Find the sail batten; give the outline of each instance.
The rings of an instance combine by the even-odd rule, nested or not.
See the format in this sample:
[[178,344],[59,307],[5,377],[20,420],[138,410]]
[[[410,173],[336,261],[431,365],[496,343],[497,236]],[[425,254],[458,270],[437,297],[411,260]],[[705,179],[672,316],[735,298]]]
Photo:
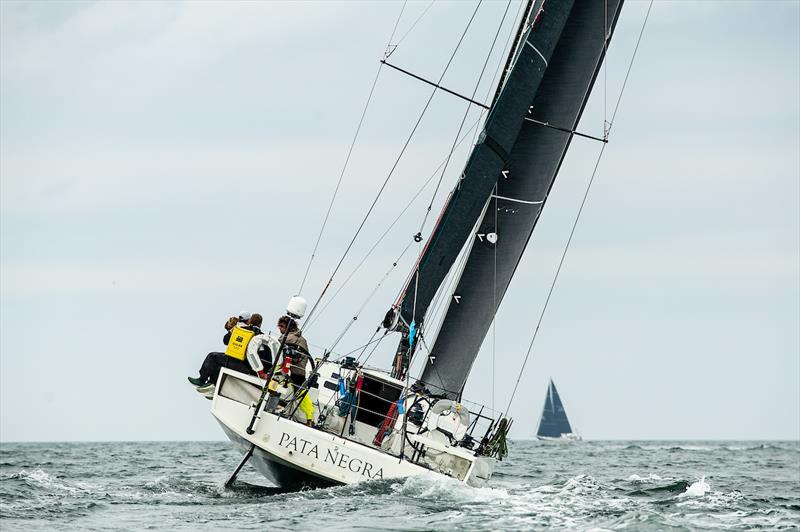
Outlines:
[[[435,393],[456,397],[463,388],[496,312],[505,294],[542,211],[573,136],[570,132],[543,126],[539,122],[569,126],[571,131],[575,130],[604,57],[607,36],[612,34],[623,0],[608,0],[607,4],[593,0],[576,0],[573,5],[545,3],[542,17],[527,34],[513,68],[517,69],[526,57],[544,68],[540,82],[528,89],[529,105],[512,140],[507,135],[500,140],[505,147],[511,142],[503,170],[495,181],[496,189],[488,192],[492,204],[478,224],[474,242],[431,351],[431,357],[421,376],[426,386]],[[539,32],[553,22],[553,10],[565,8],[562,30],[548,34],[555,40],[547,47],[541,45],[542,36]],[[511,88],[513,80],[510,76],[504,90]],[[492,233],[493,239],[484,238]],[[513,90],[524,90],[517,86]]]

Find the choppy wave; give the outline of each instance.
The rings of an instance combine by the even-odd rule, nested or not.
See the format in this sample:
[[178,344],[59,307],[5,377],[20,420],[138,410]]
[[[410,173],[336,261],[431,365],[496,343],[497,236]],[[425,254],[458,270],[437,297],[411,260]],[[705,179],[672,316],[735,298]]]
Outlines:
[[270,486],[262,477],[248,468],[230,490],[221,486],[240,456],[224,444],[216,443],[134,444],[69,444],[52,449],[15,444],[3,446],[0,464],[0,529],[139,529],[151,527],[166,529],[222,529],[253,528],[278,518],[285,528],[441,530],[509,530],[546,528],[588,530],[691,528],[702,529],[750,528],[789,529],[800,526],[800,483],[796,477],[800,464],[800,444],[733,442],[714,444],[686,442],[588,442],[575,446],[542,446],[527,442],[511,442],[511,456],[499,465],[491,484],[477,489],[434,474],[399,480],[388,479],[321,490],[289,492]]

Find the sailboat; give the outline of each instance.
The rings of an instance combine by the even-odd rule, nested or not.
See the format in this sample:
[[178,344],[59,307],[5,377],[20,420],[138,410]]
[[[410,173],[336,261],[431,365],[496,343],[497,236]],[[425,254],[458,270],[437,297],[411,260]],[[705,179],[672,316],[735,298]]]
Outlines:
[[[428,474],[447,476],[475,486],[490,480],[495,463],[507,455],[506,437],[513,421],[507,416],[462,397],[472,366],[539,218],[572,139],[581,133],[575,131],[601,66],[622,6],[622,0],[529,0],[525,5],[506,62],[479,136],[429,236],[413,235],[421,250],[399,296],[380,322],[383,334],[399,338],[391,369],[370,368],[358,358],[341,356],[330,350],[312,355],[301,373],[306,380],[291,385],[285,376],[293,374],[291,350],[283,336],[265,334],[251,339],[246,351],[253,375],[223,368],[212,393],[212,413],[229,439],[246,454],[227,482],[231,483],[248,460],[270,481],[282,487],[327,486]],[[286,313],[302,328],[317,307],[314,303],[307,315],[304,299],[293,297]],[[442,321],[434,332],[429,310],[440,297],[446,309]],[[425,357],[422,373],[414,379],[409,370],[415,355]],[[484,105],[435,83],[425,82],[472,105]],[[254,352],[270,351],[273,362],[266,372]],[[298,404],[309,397],[313,405],[313,419],[305,418]]]
[[560,441],[562,442],[581,441],[581,436],[573,431],[570,424],[556,387],[551,378],[548,389],[537,433],[537,439],[544,441]]

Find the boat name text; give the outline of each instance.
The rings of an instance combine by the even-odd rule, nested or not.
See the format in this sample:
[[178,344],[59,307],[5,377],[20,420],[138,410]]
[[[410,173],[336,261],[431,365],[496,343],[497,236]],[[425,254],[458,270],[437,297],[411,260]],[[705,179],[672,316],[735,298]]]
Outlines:
[[322,458],[323,462],[329,463],[339,468],[348,470],[354,473],[358,473],[370,479],[383,479],[383,468],[377,468],[370,462],[341,453],[336,449],[331,449],[324,446],[321,450],[319,445],[298,437],[290,435],[282,432],[278,445],[285,448],[316,459]]

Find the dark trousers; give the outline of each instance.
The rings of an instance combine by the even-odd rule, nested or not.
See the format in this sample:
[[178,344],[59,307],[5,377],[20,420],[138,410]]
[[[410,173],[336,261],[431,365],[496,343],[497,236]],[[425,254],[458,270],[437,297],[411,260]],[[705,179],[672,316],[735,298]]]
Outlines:
[[219,352],[211,352],[205,358],[199,371],[200,377],[215,384],[217,382],[221,368],[226,367],[239,372],[247,374],[255,374],[246,360],[239,360]]

